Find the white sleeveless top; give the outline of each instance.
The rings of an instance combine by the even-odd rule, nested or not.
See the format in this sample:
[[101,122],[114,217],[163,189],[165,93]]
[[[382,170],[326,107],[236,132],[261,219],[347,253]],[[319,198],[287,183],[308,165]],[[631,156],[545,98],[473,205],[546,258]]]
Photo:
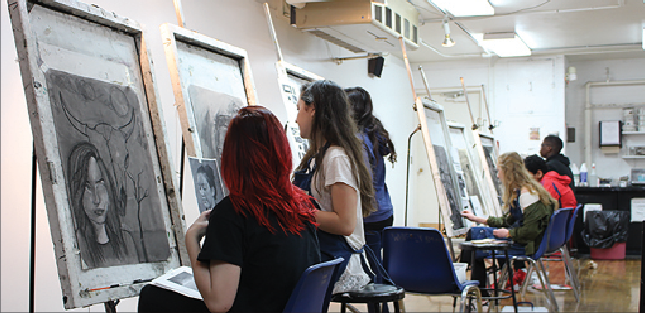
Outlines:
[[[323,211],[332,212],[332,207],[331,190],[330,186],[339,182],[347,184],[355,190],[358,198],[356,211],[357,217],[357,221],[353,233],[348,236],[344,236],[348,244],[353,248],[357,250],[362,248],[365,243],[362,209],[358,187],[358,179],[354,178],[352,174],[349,157],[341,147],[330,147],[327,150],[323,159],[324,177],[324,186],[316,186],[318,172],[314,173],[311,186],[311,195],[315,197]],[[362,287],[370,282],[370,278],[364,271],[358,254],[353,254],[350,259],[346,269],[341,275],[334,287],[333,293],[345,292],[345,291]]]

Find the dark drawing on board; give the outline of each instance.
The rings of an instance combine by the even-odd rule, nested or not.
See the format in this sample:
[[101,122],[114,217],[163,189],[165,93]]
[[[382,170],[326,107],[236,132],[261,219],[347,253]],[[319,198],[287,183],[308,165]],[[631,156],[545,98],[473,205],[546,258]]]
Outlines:
[[245,100],[236,97],[197,86],[192,85],[188,87],[188,91],[195,118],[196,127],[201,149],[201,158],[214,159],[215,166],[214,171],[217,177],[216,183],[217,185],[216,189],[219,195],[229,194],[220,175],[220,168],[221,154],[223,147],[224,141],[230,120],[235,116],[241,107],[245,105]]
[[501,196],[502,196],[501,183],[497,175],[498,171],[495,163],[493,160],[493,147],[489,146],[483,145],[484,154],[488,165],[489,172],[491,176],[496,192],[497,190],[498,200],[501,206],[502,203]]
[[86,270],[117,265],[147,263],[167,260],[171,254],[161,210],[161,201],[157,189],[157,179],[153,167],[154,161],[151,155],[156,155],[156,147],[149,147],[145,132],[139,99],[132,88],[50,69],[45,75],[47,81],[60,156],[67,185],[67,192],[74,226],[76,245],[80,252],[81,269]]
[[222,187],[221,179],[215,158],[213,159],[201,159],[189,157],[189,161],[194,182],[195,188],[195,193],[200,213],[213,208],[218,202],[226,196],[225,191]]
[[464,178],[466,186],[467,194],[470,196],[480,196],[479,190],[477,186],[473,172],[472,167],[469,160],[468,153],[465,149],[458,149],[459,157],[461,168],[464,174]]
[[460,229],[465,226],[461,214],[461,209],[459,206],[458,196],[457,192],[454,188],[453,181],[450,169],[451,164],[449,163],[445,148],[439,145],[433,145],[437,162],[439,172],[440,172],[441,181],[444,187],[450,208],[450,218],[454,229]]
[[188,87],[188,91],[195,118],[197,132],[201,148],[201,157],[215,159],[219,162],[228,125],[230,121],[245,104],[244,100],[236,97],[197,86],[193,85]]

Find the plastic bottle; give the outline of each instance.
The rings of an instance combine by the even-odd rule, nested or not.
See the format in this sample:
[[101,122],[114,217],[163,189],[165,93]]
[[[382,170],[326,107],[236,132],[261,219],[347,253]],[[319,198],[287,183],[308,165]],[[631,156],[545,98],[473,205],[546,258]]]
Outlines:
[[578,167],[577,167],[575,163],[573,163],[571,169],[573,174],[574,182],[574,186],[576,186],[576,187],[580,185],[580,171]]
[[580,165],[580,186],[588,186],[588,171],[585,163],[582,163],[581,167]]
[[599,183],[599,180],[596,172],[595,163],[592,163],[592,168],[590,173],[589,174],[589,185],[592,187],[598,187]]

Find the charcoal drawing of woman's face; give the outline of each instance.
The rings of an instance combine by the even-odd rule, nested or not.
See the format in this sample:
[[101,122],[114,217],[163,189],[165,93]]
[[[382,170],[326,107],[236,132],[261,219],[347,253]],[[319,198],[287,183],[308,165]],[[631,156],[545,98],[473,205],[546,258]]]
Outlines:
[[87,177],[87,181],[85,183],[85,188],[82,199],[83,208],[87,216],[92,223],[96,225],[100,225],[105,223],[108,209],[109,209],[109,197],[104,176],[95,158],[91,157],[89,160]]

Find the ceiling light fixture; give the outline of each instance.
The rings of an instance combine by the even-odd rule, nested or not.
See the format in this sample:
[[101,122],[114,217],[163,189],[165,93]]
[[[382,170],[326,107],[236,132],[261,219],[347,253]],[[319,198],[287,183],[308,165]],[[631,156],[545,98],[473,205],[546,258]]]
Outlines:
[[488,0],[463,0],[459,1],[451,0],[426,0],[436,6],[445,11],[449,11],[452,15],[457,16],[471,16],[490,15],[494,15],[494,9]]
[[476,39],[481,47],[488,51],[490,51],[501,57],[530,56],[531,54],[531,50],[521,38],[514,32],[500,32],[498,33],[472,33],[472,36]]
[[455,43],[450,37],[450,33],[449,24],[447,20],[444,20],[443,25],[445,36],[443,43],[442,41],[442,46],[445,47],[452,47],[456,44]]

